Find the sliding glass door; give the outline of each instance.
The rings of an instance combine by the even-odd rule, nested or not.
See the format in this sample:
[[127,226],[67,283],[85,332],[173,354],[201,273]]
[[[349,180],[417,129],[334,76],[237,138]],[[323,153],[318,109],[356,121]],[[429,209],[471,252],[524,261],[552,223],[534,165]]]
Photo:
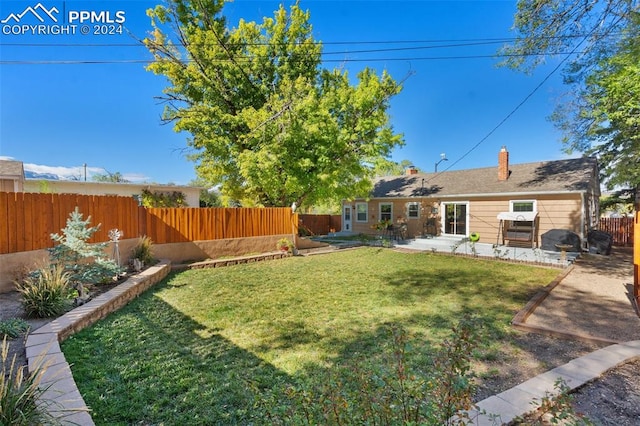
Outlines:
[[444,215],[443,213],[444,223],[444,234],[453,235],[460,235],[467,236],[468,210],[468,203],[443,203]]

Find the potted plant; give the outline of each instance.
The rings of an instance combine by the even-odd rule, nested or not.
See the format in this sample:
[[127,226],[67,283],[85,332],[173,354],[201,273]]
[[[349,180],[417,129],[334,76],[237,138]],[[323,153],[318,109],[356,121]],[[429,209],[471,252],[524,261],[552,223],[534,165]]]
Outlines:
[[282,252],[292,252],[293,247],[293,243],[288,239],[286,238],[282,238],[277,241],[276,245],[276,249]]
[[373,225],[373,229],[374,228],[379,231],[383,231],[387,230],[392,223],[390,220],[382,220],[377,223]]
[[474,232],[470,234],[469,238],[470,242],[474,243],[478,241],[479,241],[480,237],[479,233]]

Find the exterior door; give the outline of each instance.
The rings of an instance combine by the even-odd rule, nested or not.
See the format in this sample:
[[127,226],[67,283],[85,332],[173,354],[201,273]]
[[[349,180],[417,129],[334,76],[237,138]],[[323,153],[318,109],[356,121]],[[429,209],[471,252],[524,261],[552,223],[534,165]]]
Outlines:
[[468,221],[467,215],[468,207],[467,203],[444,203],[444,233],[450,235],[467,235],[467,225]]
[[352,207],[350,206],[343,206],[342,228],[343,231],[349,231],[349,233],[352,229],[351,227],[352,225]]

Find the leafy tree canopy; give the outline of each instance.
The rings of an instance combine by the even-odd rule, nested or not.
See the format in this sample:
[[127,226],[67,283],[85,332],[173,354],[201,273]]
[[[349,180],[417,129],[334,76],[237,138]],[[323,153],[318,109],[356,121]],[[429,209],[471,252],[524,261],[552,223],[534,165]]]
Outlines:
[[634,202],[635,192],[634,190],[622,189],[600,197],[600,208],[601,212],[612,211],[625,215],[632,213],[634,208]]
[[376,161],[374,165],[374,172],[375,176],[396,176],[401,175],[406,173],[406,168],[413,167],[419,172],[423,172],[417,167],[413,166],[412,162],[406,159],[399,162],[392,161],[385,158],[381,158]]
[[189,186],[199,187],[203,188],[200,192],[199,203],[200,207],[223,207],[223,203],[217,188],[208,186],[208,183],[201,178],[198,178],[189,182]]
[[107,182],[122,183],[126,183],[131,182],[124,178],[120,172],[110,173],[108,172],[104,174],[96,174],[92,176],[92,180],[96,182]]
[[597,0],[577,1],[551,0],[519,0],[514,26],[518,34],[517,40],[501,52],[509,56],[504,64],[515,69],[529,71],[542,62],[548,56],[574,53],[564,70],[564,79],[570,90],[557,108],[551,118],[563,132],[563,148],[568,153],[576,151],[598,157],[603,179],[610,188],[616,186],[638,186],[640,182],[640,148],[639,144],[640,110],[640,8],[638,0]]
[[144,207],[186,207],[186,197],[184,193],[180,191],[153,191],[153,192],[147,189],[143,189],[141,193],[141,200]]
[[272,17],[264,18],[262,23],[240,21],[235,28],[229,28],[222,13],[224,1],[170,0],[167,4],[148,11],[154,31],[144,42],[156,60],[148,67],[154,73],[165,76],[169,83],[162,98],[166,103],[163,120],[173,122],[175,130],[190,133],[189,146],[195,150],[190,159],[195,161],[197,174],[212,186],[219,186],[222,199],[237,200],[244,205],[287,206],[295,201],[300,206],[310,206],[320,202],[368,194],[373,165],[377,159],[389,156],[392,149],[403,143],[402,136],[395,133],[389,123],[389,99],[402,89],[385,71],[380,77],[368,67],[357,74],[357,83],[353,84],[347,72],[339,69],[328,70],[321,67],[322,44],[313,39],[309,12],[301,9],[296,2],[288,11],[281,6]]

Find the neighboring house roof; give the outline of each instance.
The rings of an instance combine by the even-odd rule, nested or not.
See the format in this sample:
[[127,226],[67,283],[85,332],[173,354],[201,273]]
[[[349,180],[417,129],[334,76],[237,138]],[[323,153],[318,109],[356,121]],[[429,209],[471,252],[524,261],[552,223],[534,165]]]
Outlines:
[[415,197],[478,196],[500,194],[552,193],[581,192],[592,190],[599,191],[597,161],[593,157],[509,165],[509,178],[502,181],[498,179],[498,167],[493,167],[434,173],[421,173],[378,178],[374,180],[374,188],[370,197],[377,198],[394,197],[398,198]]
[[0,160],[0,178],[9,179],[13,179],[24,180],[24,174],[23,163],[19,161],[5,160]]

